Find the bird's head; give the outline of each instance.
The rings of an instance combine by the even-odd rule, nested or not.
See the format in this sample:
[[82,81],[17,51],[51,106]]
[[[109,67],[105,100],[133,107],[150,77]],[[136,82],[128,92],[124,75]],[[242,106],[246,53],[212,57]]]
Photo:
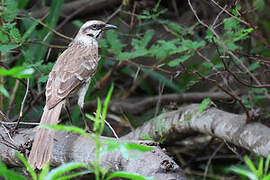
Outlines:
[[83,24],[78,33],[76,37],[75,36],[75,40],[76,38],[84,41],[84,42],[88,40],[93,40],[93,39],[97,41],[98,40],[101,38],[102,34],[105,30],[113,29],[117,29],[117,27],[113,25],[104,23],[103,21],[95,20],[90,20]]

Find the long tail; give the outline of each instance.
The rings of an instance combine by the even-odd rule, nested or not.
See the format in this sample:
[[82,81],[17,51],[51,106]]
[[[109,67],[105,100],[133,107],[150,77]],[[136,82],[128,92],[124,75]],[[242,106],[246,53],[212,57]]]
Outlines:
[[[52,149],[54,136],[55,132],[54,130],[42,128],[39,128],[36,133],[35,136],[28,160],[31,166],[35,169],[35,168],[42,169],[45,165],[47,161],[49,161]],[[53,125],[57,124],[58,122],[62,107],[65,102],[65,100],[63,100],[54,107],[52,109],[48,109],[45,105],[44,110],[40,123],[40,124]]]

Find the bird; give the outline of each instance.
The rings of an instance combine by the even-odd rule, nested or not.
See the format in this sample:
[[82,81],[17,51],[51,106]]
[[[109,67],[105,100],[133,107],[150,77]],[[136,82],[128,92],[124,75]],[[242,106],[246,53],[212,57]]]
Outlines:
[[[50,73],[47,81],[45,94],[46,98],[46,102],[40,122],[40,125],[55,125],[59,123],[59,119],[62,108],[67,106],[66,105],[68,98],[72,97],[77,95],[78,99],[77,103],[83,113],[84,99],[92,78],[97,69],[100,58],[98,51],[98,42],[105,30],[113,29],[117,29],[117,26],[111,25],[99,20],[89,20],[82,25],[77,34],[68,47],[58,58]],[[42,169],[49,160],[51,155],[55,131],[51,129],[38,128],[35,136],[28,160],[29,164],[35,169]],[[85,117],[84,120],[87,128]]]

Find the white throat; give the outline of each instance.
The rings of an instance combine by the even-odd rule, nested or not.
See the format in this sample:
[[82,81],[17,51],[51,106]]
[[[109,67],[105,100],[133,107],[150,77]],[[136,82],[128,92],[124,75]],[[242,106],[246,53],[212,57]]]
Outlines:
[[87,46],[98,46],[98,42],[95,38],[85,35],[77,35],[74,39],[74,40],[72,41],[81,43]]

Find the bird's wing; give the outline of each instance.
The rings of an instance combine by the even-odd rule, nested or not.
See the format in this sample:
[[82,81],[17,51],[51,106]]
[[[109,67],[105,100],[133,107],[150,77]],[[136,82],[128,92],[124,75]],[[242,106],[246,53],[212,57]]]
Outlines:
[[81,87],[86,81],[90,79],[95,72],[98,64],[98,48],[93,46],[84,46],[75,44],[71,46],[63,52],[57,61],[49,75],[46,87],[46,106],[50,109],[56,105],[62,100]]

